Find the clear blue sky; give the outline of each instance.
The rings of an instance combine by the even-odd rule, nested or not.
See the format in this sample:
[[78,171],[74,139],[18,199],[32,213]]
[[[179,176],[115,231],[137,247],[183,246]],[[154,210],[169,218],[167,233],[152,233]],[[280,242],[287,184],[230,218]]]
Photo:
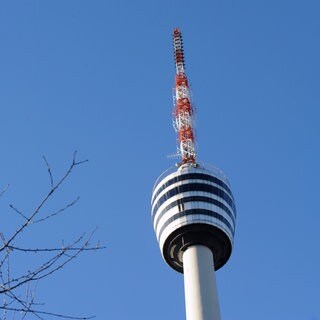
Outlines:
[[[200,1],[95,0],[13,1],[0,2],[0,133],[1,141],[0,186],[10,183],[10,188],[0,202],[2,231],[8,232],[16,218],[7,205],[13,203],[27,214],[50,186],[41,155],[46,155],[57,177],[66,169],[76,148],[80,158],[88,158],[89,162],[75,172],[60,194],[50,205],[57,207],[79,194],[81,201],[63,217],[52,220],[51,227],[26,233],[28,240],[45,244],[71,239],[83,231],[99,227],[95,238],[107,246],[105,251],[84,256],[51,279],[40,283],[37,292],[40,301],[47,301],[47,309],[72,314],[95,314],[98,319],[136,320],[184,319],[183,278],[163,263],[150,220],[150,198],[154,180],[175,162],[166,156],[175,152],[175,136],[171,123],[172,101],[171,93],[174,77],[171,30],[179,26],[184,34],[186,70],[192,86],[197,113],[198,152],[200,160],[214,164],[226,172],[232,185],[238,211],[234,251],[229,263],[216,273],[223,320],[320,320],[319,192],[320,84],[320,5],[319,1],[206,0]],[[18,261],[19,267],[24,267],[24,261]]]

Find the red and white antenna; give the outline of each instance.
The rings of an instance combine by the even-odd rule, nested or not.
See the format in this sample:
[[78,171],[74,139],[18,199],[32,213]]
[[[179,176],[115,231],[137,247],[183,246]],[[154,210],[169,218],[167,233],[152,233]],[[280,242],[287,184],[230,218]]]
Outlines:
[[184,61],[183,44],[181,31],[178,29],[174,29],[173,34],[174,57],[176,70],[174,94],[173,95],[174,102],[173,123],[178,136],[178,151],[182,159],[181,164],[190,163],[196,163],[196,156],[194,136],[193,116],[194,110],[191,103],[189,86],[187,77],[184,70],[185,66]]

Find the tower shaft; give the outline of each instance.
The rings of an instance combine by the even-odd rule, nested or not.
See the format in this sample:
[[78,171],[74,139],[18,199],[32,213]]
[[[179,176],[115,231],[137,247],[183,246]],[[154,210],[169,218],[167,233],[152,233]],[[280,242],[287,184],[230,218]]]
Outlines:
[[212,252],[208,247],[201,245],[192,245],[183,254],[183,261],[184,281],[185,295],[186,317],[187,320],[220,320],[220,312],[218,298],[213,261],[213,256]]

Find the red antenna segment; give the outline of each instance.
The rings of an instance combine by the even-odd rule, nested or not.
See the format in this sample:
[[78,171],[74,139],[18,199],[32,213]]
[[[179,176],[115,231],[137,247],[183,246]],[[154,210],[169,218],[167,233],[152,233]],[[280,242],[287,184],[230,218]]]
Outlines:
[[182,164],[187,163],[196,163],[196,155],[194,138],[193,117],[194,111],[190,99],[190,94],[187,77],[184,70],[185,67],[184,60],[183,46],[182,35],[179,29],[174,29],[173,34],[174,57],[176,70],[174,94],[173,93],[174,103],[174,108],[173,117],[174,127],[177,133],[179,145],[178,150],[179,154],[181,154]]

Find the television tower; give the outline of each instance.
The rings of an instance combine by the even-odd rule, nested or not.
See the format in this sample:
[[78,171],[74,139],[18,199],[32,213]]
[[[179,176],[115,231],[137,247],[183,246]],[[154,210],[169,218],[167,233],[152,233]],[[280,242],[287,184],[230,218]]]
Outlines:
[[218,169],[206,168],[197,162],[194,137],[194,112],[191,101],[188,81],[185,69],[182,36],[179,29],[174,29],[173,36],[174,55],[176,72],[175,78],[173,119],[178,138],[178,151],[181,156],[181,162],[161,175],[156,182],[153,189],[151,204],[153,225],[163,258],[171,268],[184,274],[186,316],[187,320],[220,320],[220,312],[215,277],[215,271],[222,267],[228,260],[231,255],[235,228],[236,211],[235,204],[228,180],[224,174]]

